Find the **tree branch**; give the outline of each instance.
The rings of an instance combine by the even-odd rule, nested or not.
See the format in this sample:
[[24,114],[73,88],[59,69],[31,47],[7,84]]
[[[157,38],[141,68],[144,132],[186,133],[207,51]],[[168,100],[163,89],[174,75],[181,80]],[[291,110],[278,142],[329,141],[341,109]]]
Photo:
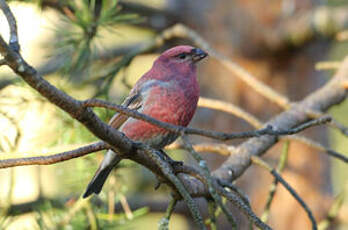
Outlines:
[[339,68],[341,64],[341,62],[337,61],[323,61],[316,63],[315,68],[315,69],[319,71],[320,70],[333,70],[331,69],[335,70]]
[[9,7],[6,3],[5,0],[0,0],[0,7],[4,14],[8,22],[10,30],[10,34],[9,45],[12,50],[16,52],[19,52],[20,48],[18,40],[17,29],[17,25],[16,20]]
[[299,141],[309,146],[310,147],[323,151],[330,156],[338,159],[346,163],[348,163],[348,157],[331,149],[326,147],[319,143],[304,137],[300,136],[293,136],[290,138],[285,138],[283,139]]
[[[221,181],[212,176],[212,185],[216,190],[218,194],[225,197],[231,202],[240,210],[258,227],[262,229],[270,230],[271,228],[256,216],[249,206],[249,202],[244,202],[244,197],[241,198],[237,192],[237,195],[227,191],[220,185]],[[206,189],[208,190],[208,184],[207,179],[202,172],[193,167],[182,165],[182,166],[176,164],[173,168],[176,173],[184,173],[192,176],[198,179],[200,183],[207,187]],[[200,187],[196,186],[193,186],[193,190],[195,191],[197,196],[203,196],[196,189]],[[189,180],[185,180],[186,184],[184,185],[187,186],[192,185],[192,179],[190,184]],[[180,175],[183,181],[186,175]],[[210,191],[207,192],[210,193]]]
[[[348,79],[348,58],[345,58],[343,63],[333,78],[326,85],[309,95],[301,101],[295,104],[288,110],[280,114],[265,124],[275,127],[286,129],[298,124],[302,123],[309,120],[305,110],[312,110],[324,112],[333,105],[338,104],[346,98],[348,91],[342,87],[342,82]],[[250,157],[254,155],[259,156],[263,154],[278,141],[278,138],[273,136],[263,136],[249,139],[237,147],[230,156],[214,173],[215,176],[222,178],[228,181],[231,181],[239,177],[250,165]]]
[[310,121],[298,126],[298,127],[287,129],[289,130],[278,130],[269,125],[264,128],[258,130],[236,133],[227,133],[212,131],[180,126],[178,126],[160,121],[138,112],[119,105],[97,99],[90,99],[83,102],[83,107],[99,107],[111,109],[118,112],[123,114],[137,119],[142,120],[178,134],[191,134],[204,136],[224,141],[232,139],[240,138],[259,137],[257,136],[268,135],[280,136],[283,135],[291,135],[302,131],[312,126],[323,124],[327,122],[331,121],[331,117],[327,116],[321,117],[315,120]]
[[177,202],[177,199],[174,198],[173,197],[168,205],[165,215],[165,216],[160,219],[159,224],[159,230],[169,230],[169,220],[173,212]]
[[[332,119],[329,124],[329,126],[338,130],[344,135],[348,137],[348,128],[346,127],[342,124],[336,120],[334,119]],[[318,112],[314,111],[307,111],[309,117],[314,118],[318,118],[324,116],[326,115],[323,113]]]
[[315,230],[317,229],[317,224],[313,215],[311,211],[304,201],[302,199],[296,192],[280,175],[276,170],[272,168],[264,161],[260,158],[256,156],[252,156],[252,162],[262,167],[271,173],[275,178],[278,182],[280,182],[299,203],[303,208],[307,214],[312,224],[312,229]]
[[200,155],[196,152],[195,151],[185,135],[182,135],[183,146],[191,155],[195,159],[202,170],[202,176],[204,176],[210,195],[214,201],[221,209],[225,215],[231,226],[233,230],[237,229],[236,221],[233,216],[230,210],[222,203],[222,199],[221,198],[218,194],[213,184],[213,179],[211,175],[210,171],[206,163]]
[[339,211],[343,205],[345,200],[346,189],[343,189],[343,190],[335,199],[328,212],[327,217],[318,224],[318,229],[320,230],[324,230],[329,229],[329,227],[333,224],[337,217],[339,213]]
[[198,106],[201,107],[217,110],[232,114],[236,116],[241,118],[256,128],[260,128],[262,126],[262,122],[257,119],[256,117],[249,113],[245,111],[241,108],[238,106],[219,100],[212,99],[208,98],[200,97],[198,102]]
[[[204,98],[200,97],[198,104],[200,106],[221,111],[238,116],[245,120],[255,128],[260,128],[263,126],[262,122],[258,120],[255,116],[230,103],[214,99]],[[282,140],[294,140],[300,142],[318,150],[323,151],[329,155],[345,162],[348,162],[348,157],[333,150],[328,148],[317,142],[306,137],[299,135],[293,135],[279,138]],[[205,151],[218,153],[224,155],[230,155],[231,153],[230,149],[234,146],[229,146],[222,144],[202,144],[194,145],[194,149],[199,152],[203,152]],[[341,133],[345,135],[347,131],[347,127],[344,126],[335,120],[331,118],[330,126],[334,128],[339,129]],[[320,113],[312,111],[307,111],[307,115],[312,118],[319,118],[323,116],[326,116],[325,113]],[[166,147],[169,149],[181,148],[181,146],[178,142]]]
[[[269,191],[269,193],[264,210],[262,215],[261,218],[264,222],[267,222],[269,216],[270,210],[271,205],[276,192],[276,189],[278,184],[278,180],[276,179],[275,178],[271,185]],[[289,150],[289,141],[286,141],[283,146],[283,150],[278,163],[277,170],[280,174],[284,168],[287,161],[288,154]]]
[[0,53],[4,56],[8,63],[8,66],[33,88],[52,103],[59,107],[75,119],[82,123],[85,126],[95,135],[102,140],[103,140],[116,150],[122,154],[132,149],[133,145],[132,141],[116,130],[110,127],[99,119],[94,112],[83,107],[81,102],[69,96],[52,85],[38,74],[35,69],[26,63],[19,53],[14,52],[6,43],[0,35]]
[[205,230],[206,228],[203,222],[203,220],[198,208],[197,204],[194,202],[190,194],[187,190],[186,188],[176,175],[174,173],[171,166],[167,162],[163,161],[159,155],[152,149],[146,145],[139,143],[139,147],[142,146],[142,148],[149,159],[153,160],[155,163],[159,168],[163,174],[175,187],[179,194],[186,203],[190,211],[193,218],[200,229]]
[[109,148],[107,144],[103,142],[97,142],[79,148],[77,149],[64,152],[52,155],[46,156],[29,157],[21,158],[14,158],[10,159],[0,160],[0,168],[5,168],[17,166],[32,165],[43,165],[54,164],[60,162],[61,162],[75,158],[84,156],[84,155],[106,149]]

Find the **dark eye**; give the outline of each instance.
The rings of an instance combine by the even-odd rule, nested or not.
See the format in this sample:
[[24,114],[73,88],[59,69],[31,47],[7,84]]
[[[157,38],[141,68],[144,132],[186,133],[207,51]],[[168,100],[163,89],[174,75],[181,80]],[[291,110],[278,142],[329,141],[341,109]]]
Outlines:
[[179,59],[185,59],[187,55],[184,53],[180,54],[178,56]]

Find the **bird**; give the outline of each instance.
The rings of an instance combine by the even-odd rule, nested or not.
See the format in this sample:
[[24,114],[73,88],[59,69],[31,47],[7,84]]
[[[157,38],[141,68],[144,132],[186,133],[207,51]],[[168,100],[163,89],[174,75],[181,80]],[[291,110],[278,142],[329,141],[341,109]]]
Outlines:
[[[196,110],[199,97],[199,86],[197,76],[197,63],[208,55],[204,50],[187,45],[179,45],[165,51],[155,60],[151,69],[147,72],[137,81],[122,105],[130,109],[132,109],[158,120],[180,126],[187,126],[191,120]],[[178,134],[167,130],[144,121],[129,117],[120,113],[116,113],[109,122],[110,126],[120,131],[133,141],[138,141],[148,145],[153,148],[159,150],[172,143],[178,138]],[[103,160],[86,189],[83,198],[87,197],[94,193],[99,194],[109,174],[119,161],[116,153],[111,150],[108,150]]]

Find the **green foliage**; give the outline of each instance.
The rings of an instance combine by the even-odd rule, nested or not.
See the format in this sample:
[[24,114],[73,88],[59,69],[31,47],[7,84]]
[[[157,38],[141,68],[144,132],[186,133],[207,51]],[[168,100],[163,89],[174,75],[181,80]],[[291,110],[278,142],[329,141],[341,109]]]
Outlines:
[[95,96],[107,95],[107,93],[109,90],[112,82],[114,78],[120,70],[128,65],[131,61],[141,50],[140,49],[136,49],[124,56],[112,67],[110,69],[107,73],[99,77],[98,81],[102,84],[100,84],[100,89]]
[[[76,81],[81,81],[83,77],[86,78],[88,72],[91,69],[93,57],[97,51],[96,39],[99,35],[98,31],[100,27],[106,28],[110,30],[115,30],[116,26],[120,24],[134,24],[143,20],[137,14],[122,13],[117,0],[91,1],[84,0],[82,1],[73,1],[68,5],[70,10],[68,14],[64,16],[62,26],[57,28],[56,32],[58,39],[54,44],[54,52],[58,52],[65,57],[64,63],[61,70],[64,75],[68,75]],[[125,63],[120,62],[121,68]]]

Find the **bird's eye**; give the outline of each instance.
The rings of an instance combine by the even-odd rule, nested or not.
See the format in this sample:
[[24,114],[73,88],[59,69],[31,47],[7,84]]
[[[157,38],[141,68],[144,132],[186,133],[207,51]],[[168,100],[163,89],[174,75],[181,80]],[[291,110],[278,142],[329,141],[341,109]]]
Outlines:
[[184,53],[181,54],[180,55],[179,53],[178,58],[183,60],[184,59],[185,59],[187,55]]

